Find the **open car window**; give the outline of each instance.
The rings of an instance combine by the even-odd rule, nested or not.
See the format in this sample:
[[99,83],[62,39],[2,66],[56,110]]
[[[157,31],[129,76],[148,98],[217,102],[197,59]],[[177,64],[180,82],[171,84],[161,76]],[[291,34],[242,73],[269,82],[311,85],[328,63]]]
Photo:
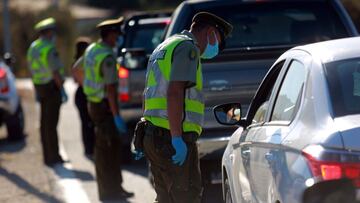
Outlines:
[[285,60],[278,62],[270,71],[265,77],[258,90],[249,109],[248,115],[247,116],[247,120],[248,118],[250,124],[253,125],[261,124],[265,122],[266,114],[268,110],[270,97],[273,91],[274,91],[274,87],[279,74],[283,66],[284,66]]

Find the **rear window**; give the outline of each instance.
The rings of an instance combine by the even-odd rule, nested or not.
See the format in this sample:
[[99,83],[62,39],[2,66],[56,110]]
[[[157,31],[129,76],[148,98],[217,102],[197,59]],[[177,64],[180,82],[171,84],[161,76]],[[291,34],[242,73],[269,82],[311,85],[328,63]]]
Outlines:
[[166,25],[166,23],[158,23],[156,24],[140,24],[136,25],[133,29],[129,29],[126,34],[125,41],[125,48],[145,48],[145,50],[147,54],[151,54],[158,44],[162,42],[164,32]]
[[[226,42],[226,48],[253,47],[300,44],[344,37],[348,36],[346,30],[333,7],[328,2],[307,2],[305,3],[293,2],[289,3],[283,2],[277,2],[245,3],[233,5],[226,5],[212,4],[211,6],[202,4],[194,7],[190,16],[191,18],[197,11],[206,11],[211,12],[222,17],[231,23],[234,27],[233,33]],[[190,27],[191,19],[188,19],[187,24],[182,28],[187,29]]]
[[334,111],[335,117],[343,116],[347,115],[356,114],[360,114],[360,58],[355,58],[346,60],[329,63],[325,65],[327,81],[328,81],[332,104]]

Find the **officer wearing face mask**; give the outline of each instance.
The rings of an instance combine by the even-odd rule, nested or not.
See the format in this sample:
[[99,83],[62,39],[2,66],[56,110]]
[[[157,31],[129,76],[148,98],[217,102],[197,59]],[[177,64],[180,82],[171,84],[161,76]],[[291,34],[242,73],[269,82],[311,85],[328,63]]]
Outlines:
[[35,88],[37,100],[40,102],[41,110],[40,132],[43,151],[43,156],[45,164],[51,166],[55,164],[64,162],[59,153],[57,127],[61,102],[67,102],[67,96],[63,88],[64,78],[64,67],[59,58],[59,56],[55,46],[55,40],[56,31],[55,33],[56,23],[54,18],[47,18],[36,24],[34,28],[38,32],[39,36],[30,46],[27,53],[27,60],[29,68]]
[[162,203],[200,203],[202,191],[199,163],[196,141],[201,134],[204,111],[204,103],[202,93],[203,84],[201,64],[200,59],[212,59],[224,48],[226,37],[232,32],[232,25],[216,15],[206,12],[200,12],[193,17],[190,31],[186,30],[167,39],[156,48],[150,57],[147,69],[146,82],[146,87],[144,91],[144,111],[143,115],[146,121],[144,130],[143,147],[145,155],[150,163],[150,167],[154,177],[154,183],[157,196],[155,202]]

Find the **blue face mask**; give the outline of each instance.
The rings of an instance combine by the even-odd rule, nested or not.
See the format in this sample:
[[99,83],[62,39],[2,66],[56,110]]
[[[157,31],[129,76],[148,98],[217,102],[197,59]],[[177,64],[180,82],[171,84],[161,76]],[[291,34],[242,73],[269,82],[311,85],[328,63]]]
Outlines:
[[208,37],[208,42],[206,47],[202,55],[201,56],[202,59],[209,59],[214,58],[217,54],[218,56],[219,48],[219,44],[215,33],[213,31],[213,33],[215,37],[215,43],[216,44],[212,45],[209,43],[209,39]]

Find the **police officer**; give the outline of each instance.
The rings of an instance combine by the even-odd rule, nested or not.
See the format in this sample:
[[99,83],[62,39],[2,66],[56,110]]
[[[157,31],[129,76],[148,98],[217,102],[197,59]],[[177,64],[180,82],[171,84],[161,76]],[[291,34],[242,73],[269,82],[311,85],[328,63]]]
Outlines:
[[[76,70],[83,70],[76,67],[75,61],[72,70],[75,82],[79,84],[75,94],[75,104],[78,109],[81,121],[81,126],[83,146],[84,146],[85,156],[91,160],[93,160],[94,149],[95,141],[95,135],[94,124],[91,119],[87,107],[87,100],[83,90],[82,83],[83,78],[78,78],[76,74]],[[79,37],[76,43],[75,60],[78,60],[81,56],[82,57],[86,49],[90,45],[90,40],[86,37]]]
[[50,166],[54,164],[65,162],[59,154],[58,141],[57,126],[59,118],[59,113],[61,102],[67,100],[67,96],[63,88],[64,78],[64,68],[60,60],[54,43],[55,35],[55,18],[48,18],[41,21],[35,25],[35,30],[39,33],[39,37],[33,42],[28,50],[27,55],[28,66],[30,70],[35,88],[36,94],[41,106],[41,114],[40,129],[41,141],[43,149],[43,155],[45,164]]
[[121,135],[127,131],[125,124],[119,114],[119,110],[117,100],[117,87],[118,83],[116,61],[113,49],[116,45],[118,38],[121,34],[120,26],[123,22],[123,18],[112,20],[107,20],[97,25],[97,28],[100,30],[101,40],[92,44],[86,49],[83,60],[84,76],[83,87],[89,103],[88,105],[90,117],[95,122],[95,162],[97,181],[100,200],[114,200],[126,198],[133,196],[133,193],[126,192],[121,186],[122,178],[120,167],[121,161]]
[[197,138],[201,134],[204,111],[204,103],[202,95],[202,72],[200,59],[210,59],[216,56],[224,47],[226,37],[232,32],[232,26],[220,17],[206,12],[200,12],[193,17],[190,31],[186,30],[167,39],[156,48],[149,59],[146,80],[146,87],[144,91],[144,116],[147,121],[143,143],[145,155],[150,162],[150,167],[154,177],[154,184],[157,195],[155,202],[164,203],[197,203],[201,201],[202,187],[196,143]]

